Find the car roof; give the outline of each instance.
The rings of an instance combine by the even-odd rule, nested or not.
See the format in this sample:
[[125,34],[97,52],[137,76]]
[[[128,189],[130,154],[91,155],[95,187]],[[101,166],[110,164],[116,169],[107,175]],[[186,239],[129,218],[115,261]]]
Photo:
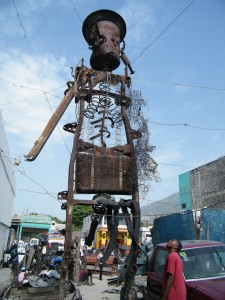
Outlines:
[[[225,246],[225,244],[221,242],[216,241],[204,240],[181,240],[182,246],[182,250],[190,248],[208,247],[211,246]],[[156,246],[158,247],[166,248],[166,246],[167,242],[165,243],[161,243]]]

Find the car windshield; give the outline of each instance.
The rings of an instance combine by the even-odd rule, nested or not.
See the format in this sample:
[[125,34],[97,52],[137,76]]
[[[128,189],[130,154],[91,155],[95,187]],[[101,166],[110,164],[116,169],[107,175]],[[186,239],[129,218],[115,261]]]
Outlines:
[[199,279],[210,278],[214,277],[225,276],[225,246],[210,246],[208,247],[196,248],[181,250],[180,255],[182,257],[184,265],[184,274],[186,280],[195,279],[193,280]]

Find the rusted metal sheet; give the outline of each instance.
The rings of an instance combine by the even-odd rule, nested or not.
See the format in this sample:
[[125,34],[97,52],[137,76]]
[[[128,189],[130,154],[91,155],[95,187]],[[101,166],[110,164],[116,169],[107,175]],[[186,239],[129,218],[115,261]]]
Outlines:
[[85,153],[77,153],[76,170],[76,191],[79,193],[102,193],[119,194],[128,195],[132,193],[132,184],[130,181],[132,169],[131,166],[131,158],[126,156],[120,155],[114,156],[110,155],[106,155]]

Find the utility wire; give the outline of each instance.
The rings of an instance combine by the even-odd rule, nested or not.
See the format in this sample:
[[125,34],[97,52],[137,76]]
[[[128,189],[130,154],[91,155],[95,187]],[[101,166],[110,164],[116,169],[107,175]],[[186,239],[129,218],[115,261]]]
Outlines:
[[[24,192],[26,192],[38,194],[49,194],[45,192],[41,192],[30,190],[20,188],[16,189]],[[58,195],[55,193],[50,193],[52,195]]]
[[[22,85],[17,84],[7,80],[1,77],[0,76],[0,80],[14,86],[27,89],[40,91],[46,93],[44,92],[49,93],[45,91],[44,90],[31,87],[29,87]],[[48,92],[50,92],[60,89],[64,87],[66,87],[65,83],[64,85],[61,86],[53,89]]]
[[[132,218],[137,218],[149,216],[149,217],[152,216],[150,217],[159,216],[165,216],[169,215],[174,214],[174,212],[166,213],[161,212],[161,213],[150,214],[142,215],[143,214],[139,215],[132,215]],[[112,214],[104,214],[104,217],[110,216],[108,217],[120,218],[124,216],[116,216]],[[102,216],[102,214],[94,214],[97,216]],[[178,206],[180,205],[175,205]]]
[[183,87],[188,87],[204,89],[212,90],[225,91],[225,88],[218,88],[206,86],[191,84],[182,83],[178,82],[174,82],[158,80],[154,80],[145,78],[134,78],[136,77],[133,78],[134,80],[147,81],[155,83],[160,83],[164,84],[175,85]]
[[5,103],[0,103],[0,105],[4,105],[5,106],[15,104],[20,102],[24,102],[29,100],[33,100],[33,99],[41,96],[47,93],[48,94],[56,98],[62,99],[62,98],[58,96],[51,93],[49,92],[56,90],[55,88],[54,90],[52,90],[48,92],[44,92],[40,94],[30,97],[25,98],[18,100],[12,101]]
[[[44,88],[44,84],[40,75],[40,73],[38,69],[36,60],[33,53],[32,49],[27,38],[26,32],[21,20],[18,10],[15,4],[15,0],[13,0],[13,4],[16,10],[18,19],[22,29],[23,29],[24,35],[24,37],[26,41],[32,57],[36,68],[37,74],[41,83],[43,90],[45,90]],[[60,129],[58,125],[57,124],[57,128],[62,138],[68,152],[71,154],[69,149],[64,138]],[[53,115],[53,111],[52,109],[48,98],[46,93],[45,92],[45,97],[49,107]]]
[[[133,77],[134,80],[146,81],[155,83],[159,83],[178,86],[185,87],[187,87],[203,89],[214,90],[221,91],[225,91],[225,88],[215,87],[209,87],[211,86],[193,84],[178,82],[161,80],[157,80],[145,78],[141,78]],[[33,90],[41,91],[41,92],[49,94],[51,92],[62,88],[67,86],[65,85],[63,85],[57,88],[51,90],[47,92],[41,89],[19,85],[15,83],[9,81],[5,79],[0,76],[0,80],[17,87]],[[40,95],[42,95],[41,93]]]
[[174,204],[169,202],[165,202],[161,200],[156,200],[158,201],[152,201],[148,204],[168,204],[172,206],[170,207],[177,207],[181,205],[178,204]]
[[17,171],[21,172],[19,173],[21,174],[37,185],[43,189],[47,195],[48,195],[59,202],[60,203],[62,203],[58,200],[59,199],[51,194],[53,193],[48,192],[48,190],[42,185],[35,180],[30,176],[25,173],[24,170],[20,170],[20,169],[16,167]]
[[73,2],[73,0],[71,0],[71,5],[72,3],[73,8],[81,22],[83,25],[83,21],[78,12]]
[[59,198],[55,198],[57,197],[52,196],[52,194],[48,192],[46,188],[39,183],[30,176],[26,174],[25,175],[25,171],[20,169],[15,165],[14,164],[5,153],[1,148],[1,153],[3,153],[5,158],[10,162],[19,173],[26,177],[34,183],[43,189],[47,195],[48,194],[51,197],[55,199],[60,203],[58,199]]
[[151,123],[164,126],[182,126],[194,128],[202,130],[213,131],[225,131],[225,128],[209,128],[201,127],[185,123],[181,124],[183,123],[174,123],[168,124],[170,123],[164,123],[153,121],[148,121]]
[[0,77],[0,80],[12,85],[17,87],[33,90],[37,91],[46,92],[44,90],[37,88],[29,87],[21,85],[16,84],[4,79],[5,78]]
[[157,40],[174,24],[172,23],[175,23],[182,14],[196,1],[194,0],[190,2],[180,14],[179,12],[179,15],[170,23],[166,27],[161,33],[156,36],[154,40],[145,48],[144,49],[134,60],[132,63],[133,65],[137,60],[137,59],[141,57]]
[[57,200],[58,202],[58,199],[52,195],[52,194],[48,192],[46,188],[39,183],[30,176],[24,173],[26,172],[19,170],[19,168],[16,168],[21,174],[37,185],[43,189],[46,193],[47,194],[51,197]]
[[177,167],[188,168],[193,169],[191,168],[195,168],[197,167],[190,166],[180,165],[167,163],[163,163],[157,162],[158,165],[165,165]]
[[[1,77],[0,76],[0,80],[17,87],[33,90],[35,90],[42,91],[43,93],[30,97],[29,97],[11,102],[5,103],[0,103],[0,105],[5,105],[14,104],[14,103],[26,101],[36,97],[38,97],[45,94],[46,93],[57,98],[62,99],[62,98],[56,95],[50,93],[53,91],[66,87],[66,85],[63,85],[57,88],[53,89],[49,91],[43,91],[40,89],[34,88],[16,84],[7,80],[6,80]],[[219,88],[206,86],[191,84],[182,83],[178,82],[172,82],[159,80],[155,80],[143,78],[135,78],[135,77],[132,79],[136,80],[147,81],[157,83],[167,84],[171,85],[175,85],[183,87],[187,87],[204,89],[221,91],[225,91],[225,88]]]

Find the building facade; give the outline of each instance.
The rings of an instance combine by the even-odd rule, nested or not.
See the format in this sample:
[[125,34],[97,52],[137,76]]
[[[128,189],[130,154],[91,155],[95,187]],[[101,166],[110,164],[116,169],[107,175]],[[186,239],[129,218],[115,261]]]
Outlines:
[[198,210],[207,207],[212,207],[221,209],[225,209],[225,156],[216,160],[192,170],[188,172],[184,173],[179,176],[180,207],[181,210]]
[[44,236],[49,237],[50,232],[51,230],[51,226],[52,220],[50,216],[42,215],[35,215],[23,214],[21,215],[16,215],[12,220],[12,226],[15,230],[17,239],[29,243],[29,241],[33,238],[40,238]]
[[5,131],[2,116],[0,111],[0,193],[1,191],[0,200],[1,207],[0,212],[0,260],[2,260],[4,251],[9,247],[8,243],[8,239],[11,225],[11,221],[13,213],[13,208],[16,191],[16,182],[13,169],[13,162],[10,156],[10,154]]

